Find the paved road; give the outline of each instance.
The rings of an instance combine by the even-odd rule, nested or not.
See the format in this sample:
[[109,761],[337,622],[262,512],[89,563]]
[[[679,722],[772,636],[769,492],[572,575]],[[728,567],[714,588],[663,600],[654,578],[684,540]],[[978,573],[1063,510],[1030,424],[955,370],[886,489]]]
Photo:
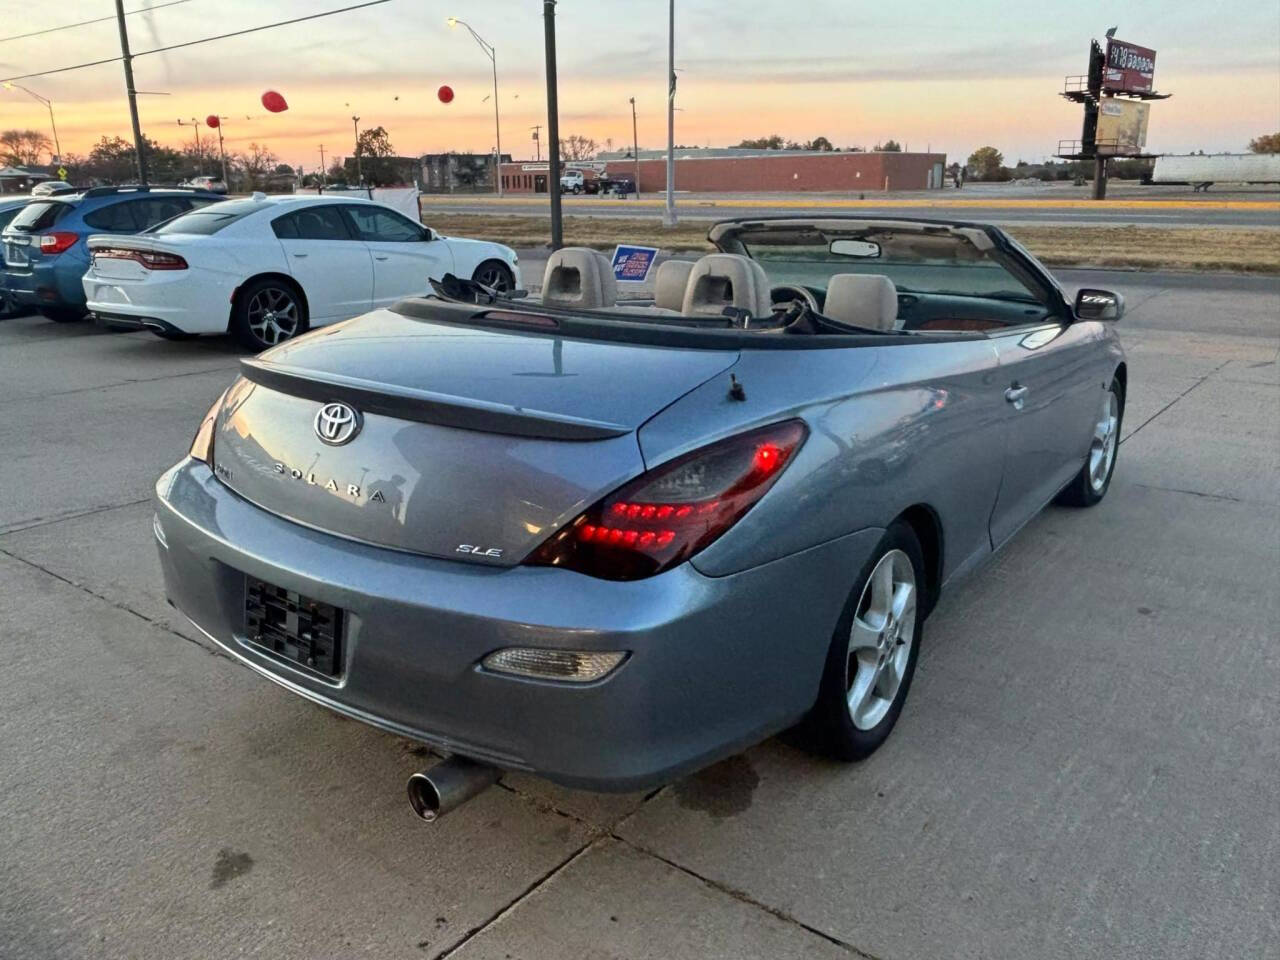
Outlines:
[[327,714],[210,652],[163,602],[150,531],[149,482],[186,449],[199,416],[233,375],[239,354],[224,340],[176,343],[29,318],[0,322],[0,955],[9,960],[229,957],[684,958],[1280,958],[1280,646],[1278,448],[1280,297],[1274,279],[1116,274],[1075,278],[1121,289],[1132,307],[1123,332],[1131,355],[1131,397],[1114,488],[1095,511],[1047,510],[998,559],[945,598],[930,622],[911,699],[887,747],[856,767],[825,763],[781,737],[651,796],[594,797],[515,775],[431,828],[414,820],[404,799],[404,778],[429,760],[415,745]]
[[[833,201],[808,205],[803,195],[794,195],[782,203],[766,200],[743,202],[724,196],[679,197],[676,210],[682,220],[712,221],[751,216],[812,216],[835,215],[935,217],[1005,224],[1122,225],[1134,224],[1182,227],[1253,227],[1280,228],[1280,206],[1251,202],[1232,207],[1213,203],[1148,202],[1136,204],[1122,200],[1098,207],[1079,205],[1077,201],[1010,201],[1004,204],[974,201],[955,202],[949,193],[934,202],[916,199],[881,203],[872,196],[864,202]],[[548,198],[517,200],[438,198],[425,195],[422,200],[423,220],[429,224],[433,211],[445,214],[522,215],[547,216]],[[647,197],[640,202],[584,196],[564,198],[565,215],[661,220],[662,205]]]

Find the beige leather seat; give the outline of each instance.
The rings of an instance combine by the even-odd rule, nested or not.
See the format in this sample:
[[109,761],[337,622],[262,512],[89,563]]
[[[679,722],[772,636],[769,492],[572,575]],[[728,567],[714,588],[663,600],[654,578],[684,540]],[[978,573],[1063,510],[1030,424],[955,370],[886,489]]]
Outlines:
[[759,264],[745,256],[730,254],[712,254],[700,258],[694,265],[688,278],[681,313],[691,316],[721,315],[726,306],[747,310],[754,317],[768,317],[771,313],[770,287],[767,275]]
[[542,291],[542,303],[551,305],[595,309],[613,307],[617,299],[617,287],[609,260],[596,251],[588,248],[566,247],[552,253],[546,265]]
[[682,310],[689,277],[694,267],[693,261],[671,259],[663,262],[657,267],[654,283],[654,305],[658,308],[678,313]]
[[898,318],[898,304],[896,287],[888,277],[882,275],[860,274],[838,274],[831,277],[828,286],[823,314],[831,319],[861,327],[888,331],[902,328]]

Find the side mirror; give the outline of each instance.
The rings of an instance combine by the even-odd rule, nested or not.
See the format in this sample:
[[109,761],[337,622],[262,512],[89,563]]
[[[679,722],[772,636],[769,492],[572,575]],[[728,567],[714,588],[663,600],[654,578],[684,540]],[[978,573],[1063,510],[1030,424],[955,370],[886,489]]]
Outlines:
[[440,238],[435,231],[428,227],[423,227],[423,235],[422,239],[425,241],[434,241]]
[[1106,290],[1085,288],[1079,290],[1075,302],[1075,313],[1078,319],[1105,322],[1117,322],[1123,317],[1125,310],[1124,298],[1121,294]]

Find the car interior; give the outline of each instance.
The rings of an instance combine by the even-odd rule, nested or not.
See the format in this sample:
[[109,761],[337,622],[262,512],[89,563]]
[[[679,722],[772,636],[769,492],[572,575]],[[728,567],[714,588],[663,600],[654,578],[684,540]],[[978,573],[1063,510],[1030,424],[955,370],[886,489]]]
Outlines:
[[652,299],[621,299],[608,257],[592,249],[571,247],[553,252],[546,265],[540,302],[544,307],[593,313],[641,315],[666,323],[727,325],[764,334],[963,332],[979,332],[1042,322],[1051,316],[1051,309],[1035,291],[980,250],[949,237],[881,234],[823,242],[825,257],[808,257],[810,250],[773,247],[763,262],[743,253],[712,253],[693,261],[668,259],[655,268]]

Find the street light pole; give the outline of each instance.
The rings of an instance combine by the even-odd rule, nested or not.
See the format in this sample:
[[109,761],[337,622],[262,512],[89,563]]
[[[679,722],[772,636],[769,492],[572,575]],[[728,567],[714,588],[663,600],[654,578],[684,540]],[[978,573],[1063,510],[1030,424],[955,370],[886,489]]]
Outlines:
[[61,163],[61,154],[53,108],[51,101],[20,84],[7,82],[3,85],[5,89],[17,89],[26,93],[34,99],[45,105],[49,113],[56,156],[56,162]]
[[636,114],[636,102],[634,97],[630,97],[630,102],[633,119],[633,154],[635,170],[635,196],[638,201],[640,198],[640,174],[641,170],[638,149],[638,132]]
[[498,91],[498,83],[496,67],[496,49],[486,41],[466,22],[456,17],[450,17],[446,22],[452,28],[461,25],[465,27],[491,61],[493,74],[493,94],[495,119],[496,162],[494,171],[495,183],[495,191],[500,199],[503,195],[500,172],[502,161]]
[[352,117],[355,140],[355,158],[357,166],[357,179],[359,185],[363,185],[363,180],[359,140],[358,126],[359,116],[353,115]]
[[115,0],[118,27],[121,49],[121,56],[131,117],[136,156],[136,161],[140,184],[147,185],[147,163],[138,112],[135,87],[132,69],[132,56],[130,51],[123,4],[123,0]]
[[179,126],[192,125],[195,131],[195,141],[197,152],[197,157],[198,171],[199,175],[203,175],[203,156],[200,144],[199,128],[200,124],[198,118],[192,118],[189,124],[181,119],[176,120]]
[[327,176],[325,164],[325,149],[323,144],[319,144],[319,150],[321,162],[320,168],[321,170],[321,182],[320,191],[322,194],[324,189],[327,185]]
[[676,90],[676,75],[674,65],[674,26],[675,0],[669,0],[669,78],[668,101],[668,138],[666,200],[663,218],[664,227],[674,227],[677,222],[674,197],[675,164],[674,159],[674,101]]
[[560,157],[558,127],[558,108],[555,27],[555,0],[543,0],[544,31],[549,143],[548,151],[549,159],[548,184],[551,219],[551,250],[559,250],[563,245],[563,237],[560,180]]

